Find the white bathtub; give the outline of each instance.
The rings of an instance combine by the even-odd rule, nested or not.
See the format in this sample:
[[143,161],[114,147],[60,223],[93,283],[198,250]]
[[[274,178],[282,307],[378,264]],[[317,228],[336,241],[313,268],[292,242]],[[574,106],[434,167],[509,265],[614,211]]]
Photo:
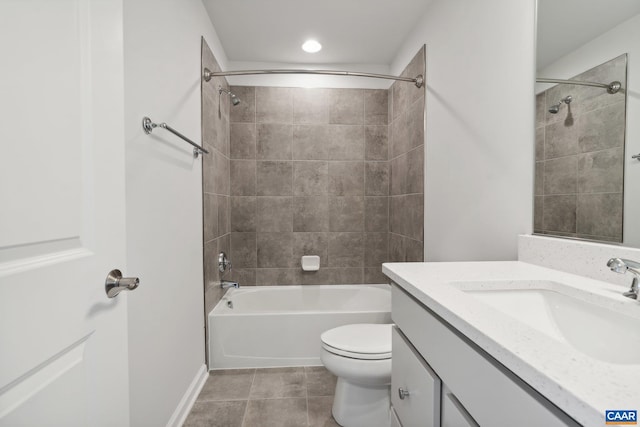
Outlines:
[[391,323],[391,300],[390,285],[310,285],[304,286],[271,286],[230,289],[208,315],[209,337],[209,369],[300,366],[311,366],[320,365],[320,333],[341,325],[357,323]]

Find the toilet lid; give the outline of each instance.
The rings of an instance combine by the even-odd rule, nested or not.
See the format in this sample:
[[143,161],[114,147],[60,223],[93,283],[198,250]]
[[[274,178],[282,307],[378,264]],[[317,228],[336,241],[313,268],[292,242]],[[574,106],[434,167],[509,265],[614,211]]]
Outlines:
[[358,359],[384,359],[391,358],[391,336],[392,324],[353,324],[338,327],[327,331],[321,334],[321,339],[323,346],[326,350],[335,354]]

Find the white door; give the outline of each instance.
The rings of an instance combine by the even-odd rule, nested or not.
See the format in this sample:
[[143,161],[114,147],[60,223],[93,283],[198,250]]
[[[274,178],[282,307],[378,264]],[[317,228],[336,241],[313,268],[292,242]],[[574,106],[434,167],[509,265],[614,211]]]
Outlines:
[[126,308],[127,291],[112,299],[107,298],[103,282],[111,268],[124,269],[124,165],[122,0],[0,0],[0,426],[129,426]]

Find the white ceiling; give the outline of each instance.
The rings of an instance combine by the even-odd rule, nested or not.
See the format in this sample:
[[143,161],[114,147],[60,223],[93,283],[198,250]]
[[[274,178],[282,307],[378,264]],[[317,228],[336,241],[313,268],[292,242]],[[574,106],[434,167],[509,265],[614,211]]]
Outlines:
[[543,69],[558,59],[621,23],[640,13],[640,0],[538,0],[537,53],[537,70]]
[[[330,64],[390,64],[402,43],[424,13],[431,0],[215,0],[203,0],[229,61]],[[302,42],[312,37],[322,43],[323,49],[312,55],[301,50]]]

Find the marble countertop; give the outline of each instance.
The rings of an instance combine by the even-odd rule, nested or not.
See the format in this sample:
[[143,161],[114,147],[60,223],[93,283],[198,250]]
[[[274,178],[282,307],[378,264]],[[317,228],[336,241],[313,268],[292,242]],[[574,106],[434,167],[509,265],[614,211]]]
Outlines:
[[587,292],[590,298],[604,298],[611,307],[619,307],[628,312],[635,313],[633,317],[640,329],[640,302],[626,298],[621,295],[626,289],[619,286],[518,261],[505,262],[389,263],[383,264],[383,273],[414,297],[463,334],[578,422],[588,426],[605,425],[604,410],[640,409],[640,358],[637,364],[616,364],[604,362],[590,357],[571,346],[534,329],[526,324],[483,303],[460,290],[458,284],[462,282],[495,281],[553,281]]

